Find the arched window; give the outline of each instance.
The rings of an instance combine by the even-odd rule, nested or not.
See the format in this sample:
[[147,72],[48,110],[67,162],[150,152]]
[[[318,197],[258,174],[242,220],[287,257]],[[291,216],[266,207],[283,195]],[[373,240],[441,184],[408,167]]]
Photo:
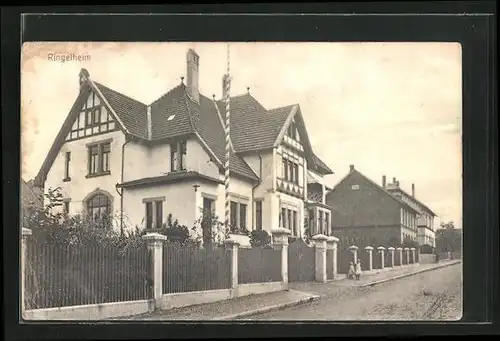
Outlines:
[[100,193],[94,195],[87,200],[87,212],[91,220],[99,220],[108,216],[111,210],[111,203],[110,199],[107,195]]

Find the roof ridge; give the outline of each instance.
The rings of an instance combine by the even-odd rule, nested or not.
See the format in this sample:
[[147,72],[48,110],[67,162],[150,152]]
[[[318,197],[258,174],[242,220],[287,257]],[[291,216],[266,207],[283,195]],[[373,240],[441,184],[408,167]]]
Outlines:
[[144,103],[134,98],[119,91],[109,87],[103,84],[96,81],[92,80],[93,83],[99,86],[101,86],[120,95],[128,99],[143,105],[147,107],[147,104]]
[[185,90],[185,87],[183,90],[183,96],[188,114],[189,121],[192,129],[193,131],[198,132],[198,130],[195,125],[193,121],[192,112],[190,108],[189,101],[190,97],[189,96]]
[[[387,190],[388,192],[393,191],[399,190],[403,192],[406,195],[410,197],[414,200],[419,204],[425,208],[436,216],[438,215],[430,209],[430,208],[421,201],[415,197],[410,195],[409,193],[404,190],[400,187],[396,187],[398,188],[392,188]],[[393,195],[392,192],[391,195]]]
[[183,87],[181,86],[186,86],[182,83],[172,88],[168,91],[152,102],[148,105],[152,105],[155,104],[159,101],[165,98],[165,97],[169,95],[179,88]]
[[296,105],[300,105],[297,103],[293,103],[295,104],[291,104],[283,106],[273,108],[269,109],[266,109],[267,112],[274,111],[281,109],[289,108],[294,106]]
[[336,190],[340,184],[344,181],[351,175],[355,172],[356,172],[360,175],[377,188],[381,190],[385,193],[390,197],[402,204],[409,207],[414,210],[411,206],[400,199],[396,197],[384,188],[368,177],[355,168],[354,170],[350,172],[335,185],[328,193],[330,193]]

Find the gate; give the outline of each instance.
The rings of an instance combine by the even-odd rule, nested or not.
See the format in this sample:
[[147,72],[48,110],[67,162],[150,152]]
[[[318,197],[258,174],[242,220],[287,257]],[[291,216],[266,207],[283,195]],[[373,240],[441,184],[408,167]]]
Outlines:
[[[350,249],[346,248],[347,249],[340,250],[338,251],[337,258],[337,272],[340,274],[347,274],[348,272],[350,262],[354,262],[354,257],[353,253]],[[360,252],[359,249],[358,252]]]
[[327,272],[326,270],[327,275],[327,279],[334,279],[333,264],[333,256],[334,252],[333,249],[327,249],[326,254],[327,259],[326,262]]
[[308,246],[302,239],[298,239],[289,245],[288,252],[288,278],[289,282],[300,282],[315,281],[315,248]]

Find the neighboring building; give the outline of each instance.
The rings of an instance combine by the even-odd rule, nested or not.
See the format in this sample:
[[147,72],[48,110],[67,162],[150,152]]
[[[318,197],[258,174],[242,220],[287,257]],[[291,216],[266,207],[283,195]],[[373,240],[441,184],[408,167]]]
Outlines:
[[21,216],[23,220],[23,224],[26,223],[25,220],[26,219],[37,210],[43,209],[43,190],[34,186],[33,179],[27,182],[21,178],[20,194],[21,202]]
[[412,184],[412,191],[411,195],[400,188],[399,182],[393,177],[393,182],[386,185],[386,188],[389,192],[410,205],[419,212],[417,223],[417,238],[419,245],[427,245],[434,248],[436,246],[435,239],[436,228],[434,224],[434,219],[436,215],[431,209],[420,201],[415,196],[415,184]]
[[356,238],[364,240],[373,244],[386,246],[392,243],[401,243],[406,240],[417,241],[417,210],[407,203],[393,195],[383,187],[379,185],[358,171],[351,164],[349,173],[330,191],[326,195],[326,203],[332,207],[332,221],[333,235],[339,238]]
[[[203,212],[213,211],[220,219],[224,220],[225,102],[207,98],[199,92],[199,57],[193,49],[187,52],[187,84],[181,83],[149,105],[142,103],[92,80],[87,70],[80,71],[80,92],[48,154],[37,177],[39,185],[61,187],[69,214],[82,214],[93,219],[108,214],[120,216],[114,227],[124,229],[130,227],[159,228],[170,212],[181,224],[190,227],[201,220]],[[333,172],[313,153],[299,104],[266,110],[250,93],[231,98],[231,142],[230,175],[231,225],[237,228],[270,230],[280,225],[290,228],[294,236],[303,236],[304,203],[307,199],[307,171],[313,172],[320,177]],[[210,231],[210,226],[201,226],[201,230],[206,236]],[[228,80],[223,77],[223,90]]]

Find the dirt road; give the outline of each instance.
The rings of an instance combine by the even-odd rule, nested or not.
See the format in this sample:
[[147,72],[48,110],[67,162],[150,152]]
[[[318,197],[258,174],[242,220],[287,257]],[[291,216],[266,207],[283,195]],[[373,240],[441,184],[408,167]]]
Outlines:
[[[459,320],[462,315],[462,263],[454,265],[377,285],[370,287],[340,287],[334,283],[325,284],[321,287],[311,287],[309,291],[321,295],[321,299],[315,302],[287,309],[245,318],[246,320],[359,320]],[[309,289],[303,286],[302,291],[306,291]]]

